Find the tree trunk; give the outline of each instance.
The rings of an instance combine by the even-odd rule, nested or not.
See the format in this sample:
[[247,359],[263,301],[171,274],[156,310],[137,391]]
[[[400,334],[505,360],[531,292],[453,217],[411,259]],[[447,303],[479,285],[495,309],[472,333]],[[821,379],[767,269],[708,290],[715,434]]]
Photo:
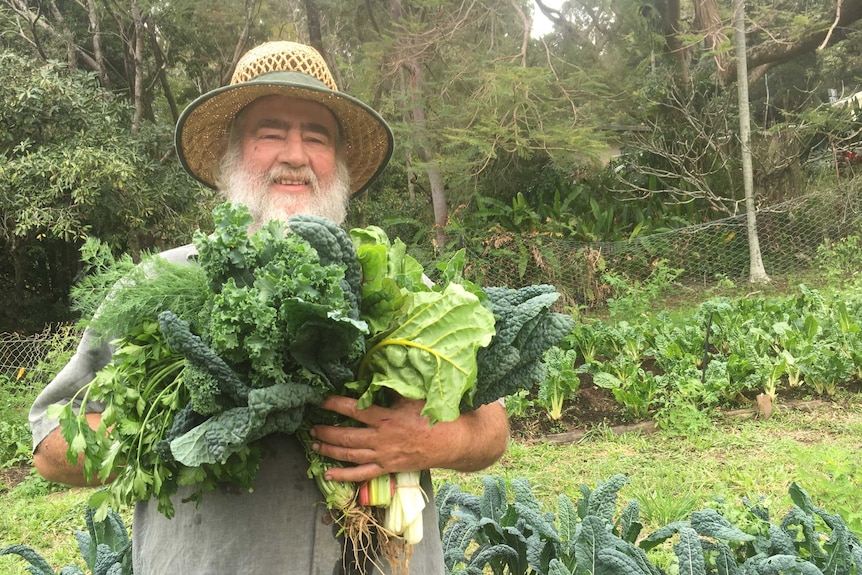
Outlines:
[[101,40],[101,27],[96,5],[95,0],[87,0],[88,17],[92,34],[93,57],[98,67],[96,72],[102,87],[110,91],[111,85],[107,71]]
[[521,47],[519,55],[520,59],[520,67],[527,67],[527,48],[529,44],[532,24],[530,17],[522,10],[517,0],[511,0],[511,4],[521,20],[523,33],[522,34]]
[[[24,306],[24,299],[26,280],[27,261],[26,252],[27,242],[22,242],[20,236],[11,235],[10,250],[13,262],[14,274],[14,281],[9,310],[22,310]],[[23,323],[18,319],[17,324]]]
[[[434,219],[435,242],[437,249],[443,249],[447,240],[445,228],[448,222],[448,210],[443,178],[435,159],[435,155],[431,149],[427,131],[427,125],[422,93],[423,87],[422,65],[415,54],[406,53],[400,58],[401,66],[406,70],[408,77],[406,84],[408,92],[407,96],[410,103],[409,125],[417,157],[423,162],[429,181]],[[402,7],[401,0],[389,0],[390,13],[397,30],[403,34],[405,33],[401,25]]]
[[157,68],[157,74],[165,97],[171,111],[172,119],[174,126],[179,118],[179,110],[166,74],[167,65],[164,54],[159,44],[158,39],[154,31],[148,27],[149,36]]
[[317,50],[321,54],[334,76],[336,72],[336,67],[334,62],[325,48],[322,36],[322,31],[320,15],[320,10],[316,0],[305,0],[306,19],[309,36],[309,44]]
[[680,35],[679,25],[680,19],[680,4],[679,0],[667,0],[664,5],[664,12],[662,16],[663,30],[667,46],[670,53],[677,61],[680,82],[684,85],[690,84],[690,72],[689,68],[690,56],[690,48],[686,46]]
[[723,31],[723,27],[716,0],[698,0],[694,1],[695,20],[697,28],[703,33],[704,38],[703,42],[707,50],[713,53],[713,57],[715,61],[719,76],[723,70],[727,68],[727,55],[720,50],[721,46],[728,39]]
[[144,81],[143,58],[144,39],[146,34],[145,25],[138,0],[129,0],[129,6],[133,25],[132,38],[129,46],[133,73],[129,76],[133,81],[132,89],[134,113],[131,130],[133,134],[138,131],[144,113],[143,90]]
[[[414,169],[413,152],[408,149],[405,155],[405,167],[407,174],[407,187],[408,197],[411,201],[415,200],[416,186],[416,173]],[[406,97],[409,92],[407,86],[408,84],[405,78],[405,72],[403,67],[398,70],[399,85],[402,97]],[[410,116],[408,112],[405,108],[402,112],[402,121],[409,126]]]
[[53,17],[61,29],[60,34],[62,40],[66,47],[67,55],[67,61],[71,69],[77,69],[77,51],[73,33],[67,24],[63,15],[60,11],[55,2],[51,0],[50,7]]
[[753,174],[750,141],[750,120],[745,30],[745,0],[734,0],[734,9],[735,47],[737,58],[737,87],[739,102],[739,118],[744,187],[745,191],[747,222],[747,235],[749,244],[750,262],[750,282],[760,284],[769,282],[762,260],[757,232],[756,211],[753,184]]
[[221,85],[228,85],[234,73],[236,65],[242,56],[246,51],[246,47],[250,34],[250,30],[258,9],[258,0],[245,0],[245,18],[244,27],[236,43],[231,63],[221,81]]
[[448,210],[443,178],[434,158],[434,154],[429,147],[425,112],[422,100],[422,69],[414,60],[407,62],[408,73],[410,80],[409,84],[413,102],[411,122],[414,129],[414,135],[417,139],[416,153],[426,167],[426,171],[429,181],[434,217],[435,240],[437,249],[442,249],[445,245],[447,239],[445,228],[448,222]]

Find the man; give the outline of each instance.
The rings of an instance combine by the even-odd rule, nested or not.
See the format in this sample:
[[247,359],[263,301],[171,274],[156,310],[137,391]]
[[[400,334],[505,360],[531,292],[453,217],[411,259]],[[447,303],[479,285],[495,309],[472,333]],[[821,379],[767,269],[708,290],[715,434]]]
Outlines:
[[[201,96],[185,110],[177,126],[177,152],[188,172],[206,185],[220,189],[228,199],[248,205],[259,224],[273,218],[285,219],[295,213],[315,214],[342,222],[350,194],[365,189],[382,170],[392,154],[392,133],[379,115],[361,102],[338,91],[321,56],[310,47],[280,41],[255,48],[241,59],[230,85]],[[337,531],[312,481],[306,477],[307,460],[296,438],[275,434],[262,440],[263,458],[252,493],[227,486],[205,494],[199,507],[175,497],[176,516],[169,520],[157,512],[154,501],[137,504],[132,528],[135,575],[308,574],[350,572]],[[312,432],[319,453],[353,465],[330,470],[328,479],[362,481],[389,472],[439,468],[473,472],[491,464],[504,452],[509,437],[505,411],[500,404],[487,405],[456,420],[431,426],[420,414],[423,402],[402,400],[391,408],[357,409],[355,400],[332,396],[322,406],[363,423],[361,427],[316,426]],[[83,471],[66,460],[67,447],[55,422],[45,415],[48,405],[67,402],[110,360],[110,350],[105,344],[96,345],[86,333],[74,357],[34,402],[30,415],[36,468],[45,478],[73,485],[84,485]],[[414,548],[410,573],[439,575],[445,571],[433,500],[424,513],[424,540]],[[195,250],[189,245],[164,252],[163,258],[186,262]],[[87,405],[91,425],[98,426],[100,405]],[[424,472],[422,485],[431,494],[430,475]]]

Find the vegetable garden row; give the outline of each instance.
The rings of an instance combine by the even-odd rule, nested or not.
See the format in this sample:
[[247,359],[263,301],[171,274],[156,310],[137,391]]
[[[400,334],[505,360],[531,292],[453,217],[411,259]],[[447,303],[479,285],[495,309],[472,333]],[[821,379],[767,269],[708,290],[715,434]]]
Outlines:
[[[486,475],[482,494],[465,493],[454,483],[443,484],[436,497],[447,572],[451,575],[746,575],[836,575],[858,573],[862,568],[862,541],[847,526],[842,518],[816,505],[806,491],[794,482],[789,490],[794,506],[779,520],[773,520],[768,509],[758,502],[744,501],[745,517],[732,514],[733,523],[718,509],[708,507],[692,513],[688,520],[675,521],[644,534],[637,499],[619,505],[618,492],[630,480],[618,474],[592,488],[580,485],[581,498],[574,503],[564,493],[558,496],[555,512],[547,510],[535,496],[528,480],[521,478],[507,482],[499,476]],[[93,575],[131,575],[131,540],[120,516],[112,510],[100,521],[91,507],[85,512],[86,531],[75,531],[81,556]],[[19,544],[0,549],[0,555],[18,555],[29,563],[28,570],[36,575],[57,575],[44,558],[33,548]],[[70,565],[59,571],[63,575],[86,575],[77,565]]]
[[833,297],[800,284],[797,294],[780,297],[755,296],[744,298],[717,297],[705,301],[688,313],[672,316],[669,312],[618,321],[579,321],[559,345],[545,353],[549,375],[534,394],[519,392],[508,404],[517,413],[531,404],[544,409],[552,420],[561,418],[564,401],[575,399],[582,375],[588,374],[596,385],[611,390],[621,408],[634,420],[652,416],[671,426],[676,413],[704,413],[713,407],[728,407],[750,402],[755,395],[764,394],[774,401],[783,390],[806,391],[812,395],[831,396],[843,384],[862,377],[862,298],[853,292],[843,292]]

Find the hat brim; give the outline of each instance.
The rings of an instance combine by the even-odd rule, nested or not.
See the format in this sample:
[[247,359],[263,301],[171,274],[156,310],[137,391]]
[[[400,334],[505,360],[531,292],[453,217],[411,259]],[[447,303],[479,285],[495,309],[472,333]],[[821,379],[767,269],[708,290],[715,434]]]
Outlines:
[[207,93],[194,100],[183,112],[178,122],[175,135],[176,150],[183,167],[196,179],[210,188],[214,188],[219,163],[227,147],[229,128],[236,114],[252,102],[264,96],[281,95],[317,102],[327,107],[335,116],[339,124],[343,141],[343,156],[350,174],[352,195],[361,192],[376,179],[385,167],[393,153],[394,139],[390,128],[378,113],[360,101],[346,94],[334,91],[310,76],[295,72],[271,72],[245,82],[222,87]]

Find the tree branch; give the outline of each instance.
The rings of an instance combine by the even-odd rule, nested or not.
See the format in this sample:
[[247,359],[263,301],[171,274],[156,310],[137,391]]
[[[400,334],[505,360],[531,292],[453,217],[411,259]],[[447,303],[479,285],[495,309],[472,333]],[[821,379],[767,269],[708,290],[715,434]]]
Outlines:
[[[801,35],[796,41],[788,42],[773,42],[753,47],[748,50],[748,63],[750,70],[765,65],[774,65],[786,62],[796,57],[822,48],[826,45],[832,45],[845,38],[850,25],[862,19],[862,0],[843,0],[840,12],[832,26],[827,29],[819,27]],[[724,70],[718,72],[719,79],[724,82],[733,81],[736,74],[736,61],[730,61]]]

